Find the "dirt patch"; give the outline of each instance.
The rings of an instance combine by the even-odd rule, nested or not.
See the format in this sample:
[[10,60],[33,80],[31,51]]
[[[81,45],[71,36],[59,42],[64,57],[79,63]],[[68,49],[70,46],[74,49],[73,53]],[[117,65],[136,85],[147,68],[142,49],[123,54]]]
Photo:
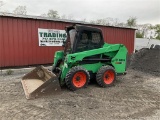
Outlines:
[[125,120],[132,119],[130,120],[137,119],[160,119],[158,111],[160,110],[160,93],[159,95],[160,90],[159,85],[160,87],[159,77],[153,76],[152,75],[130,69],[129,68],[127,76],[117,77],[117,81],[113,87],[104,88],[98,87],[97,83],[90,83],[86,89],[82,89],[74,92],[72,92],[63,87],[61,94],[57,95],[52,94],[40,97],[34,100],[26,100],[20,81],[23,74],[0,77],[0,105],[1,103],[0,111],[0,115],[2,120],[43,120],[43,119],[48,120],[52,120],[50,119],[56,120],[65,119],[76,120],[74,119],[81,120],[86,120],[90,119],[97,120],[101,120],[105,119],[108,120],[127,119]]
[[130,68],[134,69],[148,73],[155,75],[160,76],[160,50],[158,49],[150,49],[144,48],[146,49],[142,49],[140,50],[136,53],[132,55],[130,64]]

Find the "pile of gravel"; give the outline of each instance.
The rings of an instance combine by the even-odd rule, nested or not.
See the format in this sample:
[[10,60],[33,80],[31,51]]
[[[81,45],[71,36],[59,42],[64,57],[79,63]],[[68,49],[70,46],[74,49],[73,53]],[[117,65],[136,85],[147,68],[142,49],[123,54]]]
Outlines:
[[160,49],[150,49],[144,48],[140,50],[132,55],[130,61],[130,68],[138,70],[144,72],[152,74],[158,76],[160,76]]

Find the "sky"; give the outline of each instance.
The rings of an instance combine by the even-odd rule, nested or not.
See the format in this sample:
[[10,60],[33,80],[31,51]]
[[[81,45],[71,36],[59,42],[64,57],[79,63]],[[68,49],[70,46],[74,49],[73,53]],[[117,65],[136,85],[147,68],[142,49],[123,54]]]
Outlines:
[[121,22],[126,22],[129,17],[136,17],[137,19],[137,23],[140,24],[144,24],[149,23],[154,25],[156,24],[160,24],[160,0],[2,0],[5,4],[1,7],[0,11],[4,11],[13,12],[14,9],[18,6],[26,6],[27,8],[27,14],[30,15],[40,15],[48,12],[49,9],[57,10],[60,16],[64,15],[72,17],[77,20],[82,20],[86,19],[86,21],[94,20],[104,18],[111,18],[118,19],[120,23]]

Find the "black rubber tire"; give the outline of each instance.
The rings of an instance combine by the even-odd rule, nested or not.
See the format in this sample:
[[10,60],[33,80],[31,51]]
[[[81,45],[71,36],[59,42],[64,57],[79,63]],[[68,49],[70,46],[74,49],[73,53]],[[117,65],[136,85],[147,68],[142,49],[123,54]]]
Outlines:
[[[87,87],[88,84],[90,79],[90,75],[88,71],[80,66],[74,66],[76,67],[72,67],[67,74],[65,80],[66,86],[67,86],[69,90],[74,91],[78,89],[84,88]],[[86,78],[86,83],[81,87],[79,88],[74,85],[72,80],[74,76],[77,72],[84,72],[86,76],[87,80]]]
[[[116,80],[116,74],[114,68],[111,66],[102,66],[99,70],[96,75],[96,80],[99,86],[104,87],[108,87],[113,86],[113,85]],[[114,79],[113,80],[110,84],[106,84],[104,81],[104,76],[105,72],[107,72],[108,71],[112,71],[114,75]]]

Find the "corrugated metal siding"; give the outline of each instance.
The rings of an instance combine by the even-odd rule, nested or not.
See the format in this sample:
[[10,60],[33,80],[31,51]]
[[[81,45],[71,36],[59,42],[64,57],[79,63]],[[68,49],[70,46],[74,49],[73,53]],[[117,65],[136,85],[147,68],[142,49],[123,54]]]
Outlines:
[[103,27],[105,28],[102,28],[105,41],[108,43],[115,44],[115,43],[119,44],[117,43],[123,44],[127,47],[129,54],[133,53],[134,49],[134,37],[135,31],[131,29],[126,29],[107,27]]
[[[43,64],[52,63],[55,51],[63,49],[62,47],[48,47],[42,46],[44,47],[39,47],[38,42],[38,28],[51,29],[57,29],[64,30],[65,26],[73,24],[74,23],[59,22],[43,20],[29,19],[25,19],[10,17],[0,17],[0,67],[13,66],[22,66],[26,65]],[[110,27],[93,25],[102,29],[105,41],[109,43],[121,43],[125,45],[128,49],[129,53],[132,53],[134,49],[134,34],[135,30],[131,29],[127,29]]]

